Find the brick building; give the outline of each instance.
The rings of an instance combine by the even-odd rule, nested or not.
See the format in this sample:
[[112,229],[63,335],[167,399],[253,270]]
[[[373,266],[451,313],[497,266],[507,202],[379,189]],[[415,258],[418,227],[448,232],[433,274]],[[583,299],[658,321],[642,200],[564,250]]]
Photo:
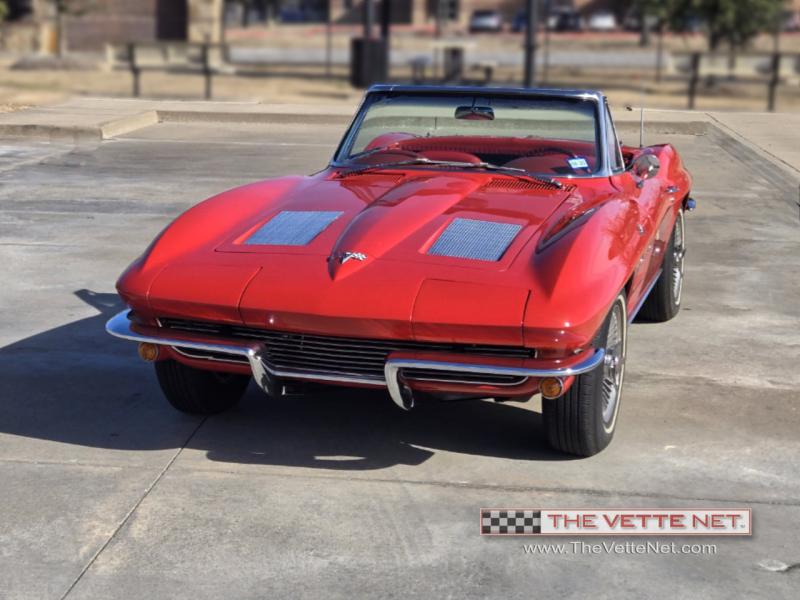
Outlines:
[[[118,43],[134,40],[219,40],[221,33],[221,17],[224,0],[74,0],[75,10],[64,17],[69,48],[73,50],[100,50],[107,43]],[[52,49],[54,43],[55,4],[54,0],[6,0],[10,11],[9,17],[15,28],[32,31],[27,40],[28,48],[18,47],[14,50]]]
[[[71,49],[77,50],[102,48],[106,42],[122,42],[130,40],[186,39],[188,6],[185,0],[138,0],[134,2],[127,0],[93,0],[90,11],[66,16],[67,38]],[[34,0],[39,6],[39,15],[52,18],[53,8],[52,3],[47,0]]]

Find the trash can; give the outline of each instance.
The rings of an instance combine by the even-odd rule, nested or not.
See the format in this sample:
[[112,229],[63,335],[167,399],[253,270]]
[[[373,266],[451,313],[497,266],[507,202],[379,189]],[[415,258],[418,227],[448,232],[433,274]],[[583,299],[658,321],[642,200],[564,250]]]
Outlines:
[[376,83],[385,82],[388,74],[388,66],[387,61],[388,57],[386,41],[379,39],[354,38],[351,43],[351,60],[350,81],[353,86],[359,88],[364,88]]

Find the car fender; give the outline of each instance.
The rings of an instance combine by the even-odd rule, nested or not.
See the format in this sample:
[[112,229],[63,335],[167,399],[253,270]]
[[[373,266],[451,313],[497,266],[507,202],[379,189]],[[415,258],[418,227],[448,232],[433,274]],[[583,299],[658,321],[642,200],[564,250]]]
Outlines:
[[633,201],[619,197],[613,197],[591,208],[588,216],[567,230],[554,241],[539,247],[532,260],[532,279],[534,283],[524,317],[524,339],[527,346],[577,349],[589,346],[614,300],[630,278],[646,245],[646,240],[638,231],[639,214],[638,205]]
[[306,178],[296,176],[263,181],[236,188],[214,196],[190,208],[173,220],[151,243],[142,255],[132,262],[119,278],[116,287],[121,297],[130,305],[134,306],[146,300],[150,287],[158,275],[168,264],[193,250],[203,246],[216,244],[227,236],[236,224],[256,214],[270,204],[278,201]]

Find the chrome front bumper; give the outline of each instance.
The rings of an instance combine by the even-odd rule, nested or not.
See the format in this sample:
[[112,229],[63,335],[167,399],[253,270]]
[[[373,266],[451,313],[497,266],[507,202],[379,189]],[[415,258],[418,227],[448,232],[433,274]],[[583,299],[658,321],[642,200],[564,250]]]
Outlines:
[[132,341],[239,356],[247,359],[256,382],[267,394],[275,395],[277,378],[300,379],[333,383],[381,386],[387,387],[392,400],[400,407],[407,410],[413,407],[413,396],[410,389],[403,381],[402,369],[421,369],[446,372],[529,377],[567,377],[581,374],[595,369],[604,360],[604,349],[596,349],[590,356],[571,365],[552,365],[545,368],[532,368],[454,361],[451,356],[439,357],[432,355],[417,356],[401,353],[388,355],[384,369],[384,378],[375,378],[356,375],[334,375],[310,371],[277,369],[266,360],[263,343],[228,339],[221,340],[199,334],[176,331],[164,331],[157,327],[136,324],[129,319],[130,310],[125,310],[111,318],[106,325],[106,331],[113,336]]

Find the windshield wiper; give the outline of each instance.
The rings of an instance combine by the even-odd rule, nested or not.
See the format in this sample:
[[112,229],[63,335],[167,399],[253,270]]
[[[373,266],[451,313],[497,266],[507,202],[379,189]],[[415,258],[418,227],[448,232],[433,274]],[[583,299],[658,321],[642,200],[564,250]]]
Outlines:
[[339,172],[338,177],[344,177],[351,174],[372,170],[415,165],[438,166],[469,169],[474,168],[500,172],[514,176],[533,180],[537,182],[551,185],[559,189],[563,187],[560,181],[544,176],[535,175],[523,169],[512,167],[507,167],[486,162],[468,162],[435,160],[423,157],[419,157],[414,159],[345,168]]

